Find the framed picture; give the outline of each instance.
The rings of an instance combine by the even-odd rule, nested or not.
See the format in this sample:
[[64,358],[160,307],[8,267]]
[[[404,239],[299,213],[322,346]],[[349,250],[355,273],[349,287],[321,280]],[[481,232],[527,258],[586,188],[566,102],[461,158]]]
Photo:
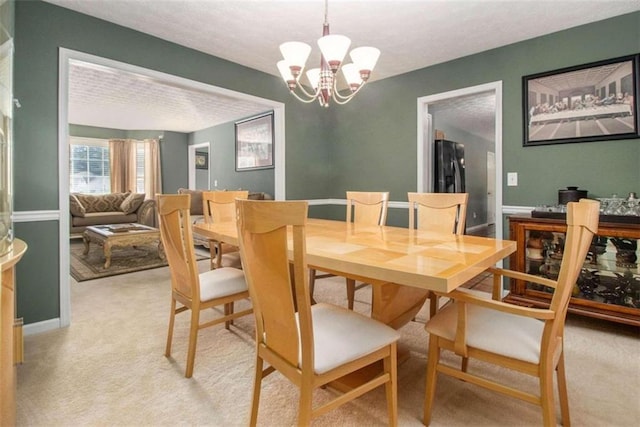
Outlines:
[[195,165],[196,169],[208,169],[208,153],[206,152],[197,152],[196,150],[195,157]]
[[523,77],[524,146],[540,145],[634,138],[639,136],[638,103],[639,93],[638,82],[639,54],[556,70]]
[[273,123],[273,112],[241,121],[235,123],[236,151],[236,171],[241,171],[272,168],[274,167],[274,146]]

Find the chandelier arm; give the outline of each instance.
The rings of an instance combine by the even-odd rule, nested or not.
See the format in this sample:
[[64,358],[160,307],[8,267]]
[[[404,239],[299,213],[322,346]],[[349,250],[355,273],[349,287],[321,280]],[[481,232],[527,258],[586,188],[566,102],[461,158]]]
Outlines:
[[303,94],[313,99],[317,98],[320,92],[320,88],[319,88],[314,92],[316,93],[309,93],[304,87],[304,86],[297,81],[296,84],[296,88],[299,88]]
[[310,99],[305,99],[300,96],[294,91],[290,91],[290,92],[295,98],[304,103],[311,103],[315,101],[318,97],[317,96],[313,97],[308,98]]
[[349,96],[345,97],[338,97],[334,96],[333,99],[334,102],[338,105],[344,105],[354,98],[356,91]]
[[363,82],[354,92],[352,92],[348,95],[343,95],[336,89],[334,89],[334,98],[338,104],[341,105],[344,105],[339,102],[337,102],[337,101],[342,100],[346,101],[344,102],[346,103],[356,95],[366,83],[367,82]]

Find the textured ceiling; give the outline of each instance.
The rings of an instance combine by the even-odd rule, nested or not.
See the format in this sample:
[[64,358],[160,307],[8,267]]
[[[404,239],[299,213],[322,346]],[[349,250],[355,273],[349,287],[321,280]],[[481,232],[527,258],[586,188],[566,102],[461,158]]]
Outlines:
[[188,133],[264,112],[270,107],[230,97],[178,86],[142,75],[78,61],[73,61],[69,68],[69,121],[74,124],[119,129],[137,129],[164,130]]
[[[475,53],[579,25],[639,10],[640,0],[354,0],[330,0],[328,18],[333,34],[344,34],[352,39],[352,47],[371,45],[379,48],[382,52],[379,62],[372,75],[372,81],[404,73]],[[45,0],[51,3],[118,24],[274,75],[278,75],[275,64],[280,58],[278,47],[283,41],[296,40],[307,42],[314,47],[309,65],[319,60],[315,41],[321,35],[324,9],[322,0],[108,0]],[[186,110],[184,116],[194,115],[193,110]],[[83,109],[87,110],[91,103],[86,102]],[[146,110],[155,111],[147,103]]]

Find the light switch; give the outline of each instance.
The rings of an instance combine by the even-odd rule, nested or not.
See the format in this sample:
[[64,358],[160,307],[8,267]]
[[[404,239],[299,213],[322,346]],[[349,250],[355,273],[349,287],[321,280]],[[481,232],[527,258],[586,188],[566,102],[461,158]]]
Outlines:
[[518,173],[516,172],[509,172],[507,175],[507,185],[510,186],[517,186],[518,184]]

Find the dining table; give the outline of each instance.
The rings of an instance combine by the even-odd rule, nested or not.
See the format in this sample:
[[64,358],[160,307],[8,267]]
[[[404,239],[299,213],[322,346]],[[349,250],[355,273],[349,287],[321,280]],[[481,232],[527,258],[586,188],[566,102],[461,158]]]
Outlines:
[[[431,291],[447,293],[457,288],[516,251],[515,241],[389,226],[368,225],[334,220],[308,218],[305,229],[307,261],[310,268],[368,283],[373,285],[371,317],[398,329],[414,318]],[[237,228],[235,222],[194,223],[194,231],[210,239],[238,246]]]
[[[461,286],[516,251],[516,241],[466,235],[457,235],[450,233],[390,226],[369,225],[335,220],[308,218],[305,228],[307,263],[310,268],[367,283],[372,286],[371,317],[396,329],[400,328],[413,319],[423,306],[431,291],[445,294]],[[236,222],[194,223],[193,230],[206,238],[237,246],[239,242]],[[361,383],[362,377],[374,375],[380,367],[373,367],[357,375],[352,375],[335,384],[336,388],[346,391]],[[398,361],[408,357],[399,345]],[[291,250],[289,256],[294,257]]]

